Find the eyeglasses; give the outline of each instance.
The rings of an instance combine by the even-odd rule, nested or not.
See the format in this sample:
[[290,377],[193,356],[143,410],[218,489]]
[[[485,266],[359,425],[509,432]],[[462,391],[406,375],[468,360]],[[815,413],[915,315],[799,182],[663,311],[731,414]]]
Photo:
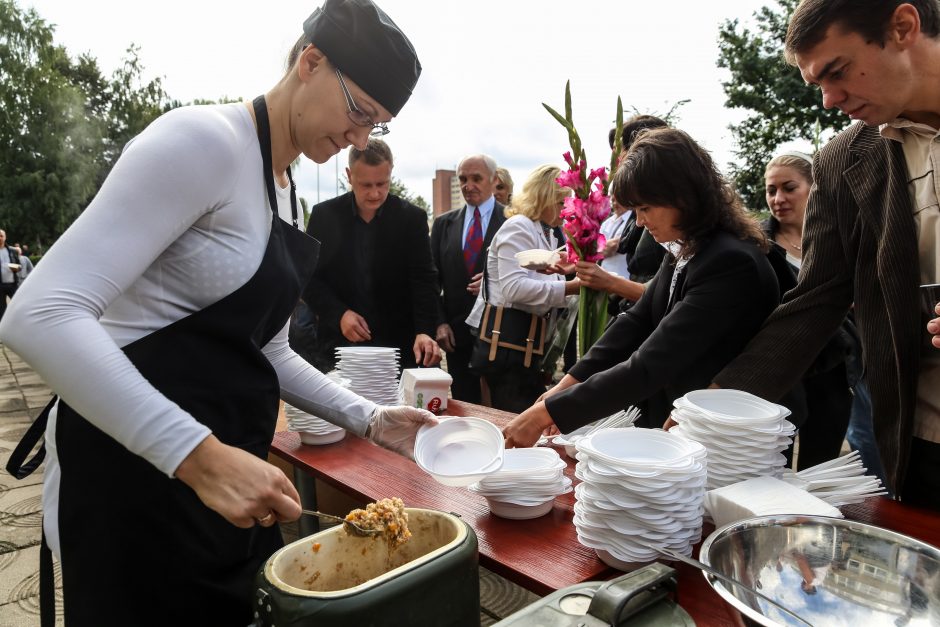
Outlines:
[[373,119],[357,107],[346,85],[342,73],[337,68],[335,72],[338,79],[347,103],[348,111],[347,115],[352,122],[358,126],[363,127],[367,127],[371,126],[370,136],[382,136],[387,135],[390,131],[385,123],[375,123]]

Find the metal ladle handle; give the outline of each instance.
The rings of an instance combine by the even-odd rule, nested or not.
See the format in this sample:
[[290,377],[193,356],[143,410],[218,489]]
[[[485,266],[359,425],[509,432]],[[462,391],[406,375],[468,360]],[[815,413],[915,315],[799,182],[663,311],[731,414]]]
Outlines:
[[378,535],[381,531],[381,529],[365,529],[356,524],[341,517],[323,513],[318,511],[302,509],[302,514],[309,515],[342,524],[347,530],[352,529],[355,535],[366,536]]
[[812,627],[812,624],[778,602],[742,583],[693,558],[664,547],[655,547],[656,550],[668,557],[682,562],[706,572],[724,582],[740,588],[757,597],[763,600],[805,625]]

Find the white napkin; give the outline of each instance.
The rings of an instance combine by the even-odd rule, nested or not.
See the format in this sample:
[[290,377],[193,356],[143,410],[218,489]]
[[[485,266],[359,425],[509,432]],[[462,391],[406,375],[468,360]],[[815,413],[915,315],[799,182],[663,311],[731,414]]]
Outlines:
[[705,496],[704,503],[706,512],[710,515],[717,527],[751,517],[769,515],[803,515],[826,516],[842,518],[842,514],[838,509],[800,488],[770,476],[762,476],[708,491]]

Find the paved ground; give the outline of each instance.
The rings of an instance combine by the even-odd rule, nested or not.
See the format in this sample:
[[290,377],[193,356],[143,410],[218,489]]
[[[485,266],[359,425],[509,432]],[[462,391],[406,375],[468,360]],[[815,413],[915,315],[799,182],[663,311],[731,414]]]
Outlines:
[[[10,453],[33,419],[48,402],[51,392],[38,376],[10,350],[0,344],[0,467],[0,538],[0,627],[35,627],[39,625],[38,579],[39,547],[41,536],[41,499],[42,467],[25,480],[17,481],[4,470]],[[535,601],[538,597],[481,567],[480,572],[481,604],[481,625],[486,627]],[[288,526],[284,529],[285,539],[291,540],[296,537],[296,528]],[[57,588],[57,604],[61,616],[61,589]],[[56,568],[57,587],[61,585]],[[63,625],[61,618],[56,624]]]

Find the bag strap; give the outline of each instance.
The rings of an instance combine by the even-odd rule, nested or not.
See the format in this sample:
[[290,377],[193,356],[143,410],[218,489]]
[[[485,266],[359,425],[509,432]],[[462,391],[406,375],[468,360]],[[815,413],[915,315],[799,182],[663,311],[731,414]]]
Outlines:
[[491,333],[490,349],[488,357],[490,361],[495,361],[497,351],[499,344],[499,338],[504,309],[501,305],[496,310],[496,315]]
[[31,474],[43,462],[45,455],[45,445],[44,441],[33,457],[26,461],[28,455],[44,436],[49,414],[59,397],[54,396],[30,426],[10,456],[6,465],[6,470],[18,480],[23,479]]
[[[537,325],[538,319],[536,315],[532,313],[529,330],[527,336],[525,354],[523,365],[527,368],[531,367],[533,348],[534,350],[534,337]],[[543,327],[543,334],[544,332],[544,325]]]

